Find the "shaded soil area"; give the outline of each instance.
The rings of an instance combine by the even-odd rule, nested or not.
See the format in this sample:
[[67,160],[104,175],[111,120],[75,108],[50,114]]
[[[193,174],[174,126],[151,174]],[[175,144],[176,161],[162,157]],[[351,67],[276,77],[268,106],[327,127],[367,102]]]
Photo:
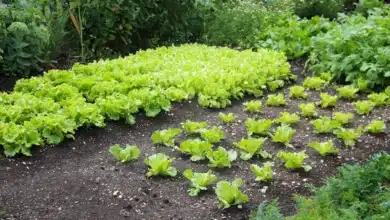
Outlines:
[[[274,180],[267,184],[255,182],[255,178],[248,168],[250,163],[260,164],[266,160],[255,159],[248,161],[237,160],[231,169],[214,169],[220,180],[244,179],[245,183],[242,189],[249,196],[250,202],[241,209],[218,210],[217,206],[218,202],[212,189],[203,193],[198,197],[190,197],[187,192],[189,186],[185,178],[180,175],[175,178],[145,178],[147,167],[143,162],[144,158],[160,151],[177,158],[173,165],[181,172],[188,168],[205,172],[208,168],[206,162],[196,163],[191,162],[188,157],[165,147],[153,145],[150,136],[156,130],[177,127],[185,120],[208,121],[209,125],[222,126],[227,138],[220,145],[229,149],[233,148],[233,143],[246,136],[244,122],[248,117],[275,118],[282,111],[299,112],[298,104],[306,102],[319,100],[319,92],[310,92],[309,100],[289,100],[287,107],[264,107],[264,114],[255,115],[243,112],[242,101],[235,102],[232,107],[223,110],[223,112],[235,112],[238,118],[235,124],[225,125],[218,120],[219,110],[209,110],[201,108],[194,102],[175,105],[170,113],[161,114],[155,118],[138,117],[136,125],[131,126],[118,122],[109,122],[104,129],[95,128],[79,130],[74,141],[70,140],[56,146],[47,146],[34,152],[32,158],[0,158],[0,219],[75,219],[112,220],[121,219],[142,220],[157,219],[161,220],[224,219],[248,219],[248,215],[259,203],[279,198],[283,213],[290,214],[295,213],[295,204],[291,197],[295,194],[309,195],[309,191],[304,184],[322,185],[327,177],[337,174],[337,167],[346,162],[350,163],[363,162],[373,153],[383,151],[390,152],[388,146],[389,132],[380,136],[362,135],[355,149],[347,149],[332,135],[315,135],[309,120],[303,119],[294,128],[297,132],[292,143],[298,151],[306,149],[310,157],[307,161],[314,169],[308,173],[287,170],[279,160],[274,159]],[[125,165],[117,163],[108,152],[109,145],[116,144],[136,144],[142,152],[141,158],[136,162]],[[306,145],[313,141],[324,141],[332,138],[342,150],[338,156],[322,157]],[[377,107],[371,115],[363,117],[357,116],[349,127],[368,124],[370,120],[382,118],[387,120],[390,115],[390,109]],[[292,151],[267,139],[264,149],[275,154],[280,150]],[[334,110],[354,112],[354,107],[351,103],[340,101]],[[293,71],[298,74],[303,74],[300,63],[293,63]],[[320,115],[331,115],[332,110],[319,110]],[[280,91],[288,95],[288,87]],[[178,143],[186,137],[183,135],[179,138]],[[329,93],[334,93],[334,89],[329,89]],[[298,80],[302,81],[303,75]]]

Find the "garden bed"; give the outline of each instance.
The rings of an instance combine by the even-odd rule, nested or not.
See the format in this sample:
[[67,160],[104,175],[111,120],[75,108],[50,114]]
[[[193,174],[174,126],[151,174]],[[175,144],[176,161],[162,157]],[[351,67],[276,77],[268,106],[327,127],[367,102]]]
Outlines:
[[[246,136],[244,120],[255,115],[243,111],[242,101],[236,101],[222,112],[235,112],[238,121],[233,124],[225,125],[218,119],[219,110],[209,110],[199,106],[195,100],[190,103],[174,104],[171,112],[161,114],[154,118],[140,117],[135,125],[130,126],[120,122],[109,122],[105,128],[81,129],[75,136],[75,141],[66,141],[59,145],[46,147],[36,151],[31,158],[22,157],[9,159],[0,158],[0,171],[3,175],[0,193],[0,217],[7,219],[122,219],[126,218],[134,220],[151,219],[247,219],[249,212],[261,202],[279,198],[283,214],[294,214],[295,204],[291,199],[294,194],[310,194],[305,184],[323,185],[327,177],[334,175],[341,164],[365,161],[374,152],[389,151],[387,146],[389,132],[379,136],[372,136],[364,133],[354,149],[347,149],[332,135],[315,135],[310,121],[302,118],[293,128],[297,130],[292,143],[298,152],[305,149],[309,157],[306,162],[314,168],[308,173],[287,170],[278,159],[274,158],[274,179],[269,183],[258,183],[249,169],[249,164],[263,162],[257,159],[246,161],[239,160],[234,162],[232,168],[224,169],[214,169],[218,179],[231,181],[236,178],[242,178],[245,182],[241,190],[249,196],[249,203],[245,204],[242,209],[233,208],[225,210],[218,209],[215,193],[211,190],[201,193],[199,197],[189,197],[188,192],[188,181],[180,175],[174,178],[146,178],[146,165],[142,162],[145,157],[158,152],[162,152],[177,159],[173,164],[181,174],[188,167],[198,171],[207,171],[207,164],[190,162],[189,157],[165,147],[153,145],[150,137],[154,131],[175,127],[180,127],[180,123],[186,120],[207,121],[209,125],[221,126],[225,133],[225,140],[219,145],[229,148],[234,148],[232,143]],[[108,151],[109,145],[118,144],[136,144],[143,154],[139,160],[127,165],[117,164]],[[298,104],[319,100],[319,92],[309,91],[309,100],[288,100],[287,107],[265,107],[259,117],[272,119],[278,116],[279,112],[299,112]],[[330,139],[335,140],[336,145],[341,149],[339,155],[323,157],[306,145],[313,141],[325,141]],[[348,127],[356,128],[360,125],[366,125],[373,119],[387,119],[390,115],[390,108],[375,108],[373,112],[367,116],[357,116]],[[339,101],[334,111],[354,112],[354,108],[352,102]],[[265,150],[274,153],[287,149],[283,146],[267,141],[264,146]],[[291,70],[298,75],[298,84],[303,81],[302,63],[294,62]],[[332,110],[319,109],[319,114],[331,116]],[[287,98],[288,86],[281,90]],[[184,136],[180,136],[179,142],[183,140]],[[328,93],[335,93],[332,88]]]

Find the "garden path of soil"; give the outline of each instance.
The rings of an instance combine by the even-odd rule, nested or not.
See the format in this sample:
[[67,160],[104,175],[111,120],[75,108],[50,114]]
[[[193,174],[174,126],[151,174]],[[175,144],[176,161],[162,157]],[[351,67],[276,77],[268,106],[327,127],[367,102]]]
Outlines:
[[[298,112],[298,104],[307,101],[301,100],[296,101],[290,100],[287,107],[265,107],[262,115],[250,115],[242,111],[242,101],[235,102],[232,107],[222,110],[226,112],[233,112],[237,114],[239,121],[231,125],[222,125],[217,116],[219,111],[203,109],[195,102],[175,105],[170,113],[160,115],[154,119],[139,117],[136,124],[131,126],[118,122],[108,122],[106,128],[81,129],[77,134],[74,141],[70,140],[56,146],[47,146],[36,151],[31,158],[0,158],[0,219],[32,219],[107,220],[125,219],[138,220],[155,220],[230,219],[235,220],[248,219],[248,215],[259,203],[279,198],[283,213],[292,215],[295,211],[295,202],[291,199],[294,194],[308,195],[309,191],[304,185],[308,183],[318,186],[322,185],[326,178],[337,173],[337,167],[346,162],[352,163],[365,161],[372,153],[383,151],[389,152],[388,143],[389,132],[377,137],[365,134],[361,137],[355,149],[345,149],[333,135],[314,135],[312,127],[307,119],[303,119],[294,127],[297,131],[292,144],[297,148],[295,151],[306,149],[310,157],[308,161],[314,168],[309,173],[287,170],[280,161],[274,159],[274,180],[267,184],[255,182],[249,167],[250,162],[260,164],[264,161],[258,159],[246,162],[240,160],[235,162],[231,169],[215,170],[220,179],[232,180],[236,178],[243,178],[245,183],[242,188],[251,201],[240,210],[235,208],[224,210],[217,209],[217,199],[212,189],[203,193],[198,197],[190,197],[187,192],[188,182],[180,175],[175,178],[145,178],[147,168],[142,161],[146,156],[158,152],[163,152],[178,159],[173,164],[181,172],[188,168],[203,171],[207,170],[207,163],[191,163],[189,158],[162,146],[153,146],[150,137],[153,131],[173,127],[179,127],[184,120],[208,121],[210,125],[222,126],[227,135],[226,140],[220,145],[232,149],[232,142],[238,141],[245,136],[244,122],[248,116],[275,118],[280,111]],[[109,145],[116,144],[137,144],[143,153],[137,162],[125,165],[116,163],[108,151]],[[322,157],[305,146],[312,141],[326,140],[331,137],[342,150],[338,156]],[[366,125],[371,119],[389,118],[390,109],[380,107],[367,117],[356,117],[350,126]],[[268,140],[265,145],[265,149],[273,153],[287,149]],[[340,101],[335,110],[353,112],[353,104]],[[310,92],[309,101],[318,101],[320,92]],[[293,71],[301,74],[302,66],[293,63]],[[320,110],[321,115],[331,115],[332,110]],[[281,90],[287,97],[288,88]]]

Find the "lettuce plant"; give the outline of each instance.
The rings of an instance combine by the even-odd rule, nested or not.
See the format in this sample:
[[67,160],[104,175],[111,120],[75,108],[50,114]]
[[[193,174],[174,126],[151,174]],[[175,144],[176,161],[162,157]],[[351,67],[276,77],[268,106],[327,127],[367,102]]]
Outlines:
[[356,139],[358,139],[362,134],[363,128],[359,127],[358,129],[347,129],[341,128],[334,131],[334,134],[339,138],[343,140],[345,146],[348,147],[354,147],[356,143]]
[[263,163],[263,167],[259,167],[259,166],[255,164],[251,164],[250,166],[250,170],[254,173],[256,177],[255,181],[266,182],[272,180],[273,176],[272,168],[273,164],[272,162],[265,162],[267,163]]
[[296,133],[296,130],[292,129],[290,126],[282,124],[281,126],[277,127],[273,135],[271,135],[273,142],[277,143],[281,143],[288,147],[293,147],[290,143],[294,134]]
[[288,112],[280,112],[279,117],[280,118],[275,119],[274,122],[277,123],[281,124],[290,125],[294,124],[298,122],[300,118],[298,114],[294,113],[292,114]]
[[302,116],[307,117],[312,117],[317,116],[316,108],[315,103],[301,103],[303,104],[299,104],[299,109],[300,107]]
[[360,90],[352,86],[343,86],[345,87],[341,87],[337,89],[339,97],[343,98],[344,99],[352,99],[356,98],[356,94]]
[[232,123],[235,119],[235,114],[233,113],[229,113],[227,114],[220,112],[218,116],[221,121],[227,124],[228,123]]
[[175,142],[174,144],[175,139],[173,139],[183,131],[180,129],[170,128],[172,129],[168,129],[160,131],[156,131],[153,133],[151,138],[153,143],[156,144],[162,144],[166,146],[173,147],[175,146]]
[[332,81],[333,77],[333,74],[330,72],[323,72],[319,74],[319,78],[320,78],[328,83],[331,81]]
[[383,133],[385,131],[386,127],[384,120],[372,120],[370,124],[366,126],[365,131],[366,131],[373,134]]
[[176,168],[172,167],[171,164],[175,159],[176,158],[171,158],[166,155],[161,153],[157,153],[157,154],[152,155],[145,159],[145,164],[149,166],[149,168],[147,173],[147,177],[155,176],[159,175],[166,176],[176,176],[177,172]]
[[268,95],[268,98],[266,102],[266,105],[271,106],[283,106],[287,104],[287,103],[283,94],[281,93],[280,93],[276,95],[274,94],[272,94]]
[[369,87],[369,82],[365,79],[361,77],[358,78],[358,79],[354,81],[354,86],[359,89],[360,92],[368,93],[372,91],[371,90]]
[[114,158],[122,163],[129,162],[129,161],[138,159],[140,155],[140,151],[138,147],[135,145],[125,145],[125,146],[124,150],[119,144],[114,144],[116,145],[111,146],[109,150],[110,152],[114,157]]
[[203,129],[200,133],[202,138],[208,142],[212,144],[219,142],[223,139],[225,138],[224,133],[221,128],[216,127],[214,127],[210,129]]
[[316,150],[320,155],[324,156],[333,154],[337,154],[339,151],[339,149],[335,147],[333,142],[334,141],[330,140],[326,142],[313,142],[308,145],[310,147]]
[[341,125],[338,121],[330,119],[329,117],[325,116],[321,116],[321,117],[313,121],[311,121],[311,123],[315,128],[315,132],[318,134],[322,133],[326,133],[330,132],[335,129],[341,127]]
[[195,122],[188,120],[185,122],[181,123],[182,126],[184,130],[187,134],[194,134],[198,133],[206,127],[207,127],[207,122]]
[[303,83],[303,86],[308,89],[317,90],[319,90],[323,88],[327,83],[327,82],[319,77],[306,77]]
[[336,101],[337,103],[338,97],[336,96],[332,96],[327,93],[322,93],[320,94],[321,100],[320,104],[321,108],[326,108],[335,107],[336,105]]
[[308,95],[305,91],[305,88],[301,86],[292,86],[291,88],[290,86],[289,93],[289,98],[294,99],[300,99],[298,98],[306,99]]
[[262,102],[260,101],[251,101],[247,102],[243,103],[243,104],[245,107],[244,111],[252,113],[261,113],[262,111]]
[[373,102],[374,104],[375,102],[375,106],[382,106],[387,104],[389,97],[386,93],[373,93],[369,95],[368,96],[369,100]]
[[296,152],[288,152],[280,151],[277,155],[277,157],[285,162],[285,167],[289,169],[297,169],[302,168],[307,172],[311,170],[313,168],[309,165],[304,164],[304,160],[309,157],[308,156],[305,152],[306,151]]
[[245,125],[247,128],[248,135],[251,136],[252,134],[265,135],[269,135],[269,130],[273,123],[273,121],[268,119],[262,119],[256,120],[252,118],[248,118],[245,122]]
[[350,120],[352,120],[354,118],[354,114],[352,113],[335,112],[333,114],[333,120],[337,121],[342,125],[348,124]]
[[178,150],[186,154],[191,155],[191,161],[195,161],[204,160],[206,156],[207,152],[212,151],[212,144],[209,143],[205,141],[203,141],[199,139],[190,139],[188,140],[182,141]]
[[366,115],[370,113],[374,108],[375,107],[375,103],[371,101],[367,100],[363,100],[365,101],[358,101],[354,103],[355,105],[355,109],[358,114],[363,115],[365,114]]
[[209,162],[208,166],[212,167],[219,168],[231,167],[231,163],[236,160],[237,156],[237,152],[233,150],[226,150],[226,149],[222,147],[218,147],[218,149],[214,151],[210,151],[206,153],[208,154],[206,155],[209,161]]
[[197,196],[200,192],[208,189],[206,188],[217,180],[217,176],[213,174],[211,170],[209,170],[205,173],[202,173],[194,172],[190,169],[188,169],[183,172],[184,177],[191,181],[191,187],[188,191],[190,196]]
[[240,153],[240,158],[243,160],[247,160],[251,159],[254,155],[259,155],[264,158],[268,158],[272,157],[271,155],[266,152],[262,149],[264,142],[268,139],[266,138],[250,138],[246,139],[241,139],[240,142],[234,142],[233,144],[241,150]]
[[238,208],[241,208],[241,204],[247,203],[249,199],[248,200],[248,196],[241,192],[239,188],[239,187],[244,184],[242,179],[235,179],[231,184],[227,181],[219,181],[216,186],[215,190],[218,200],[219,198],[220,203],[217,207],[224,209],[228,208],[234,205],[238,205]]

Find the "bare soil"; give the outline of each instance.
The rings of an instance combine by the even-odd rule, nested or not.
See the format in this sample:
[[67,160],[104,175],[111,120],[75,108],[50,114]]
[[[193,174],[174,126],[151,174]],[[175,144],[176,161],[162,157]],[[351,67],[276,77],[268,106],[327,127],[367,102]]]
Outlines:
[[[263,160],[255,159],[247,162],[239,160],[229,169],[214,169],[219,179],[232,180],[236,178],[243,178],[245,183],[242,189],[250,197],[250,202],[241,209],[234,208],[220,211],[217,207],[218,202],[212,189],[203,193],[198,197],[190,197],[187,192],[189,183],[180,175],[175,178],[145,178],[147,168],[143,161],[145,157],[160,151],[177,158],[173,165],[181,172],[188,168],[203,171],[208,170],[207,163],[193,163],[185,156],[168,148],[152,144],[150,137],[155,130],[177,127],[185,120],[208,121],[209,125],[221,126],[226,134],[226,140],[219,145],[233,149],[233,143],[246,136],[244,121],[249,117],[274,118],[282,111],[299,112],[298,105],[305,102],[319,100],[319,92],[310,92],[309,100],[288,100],[288,107],[264,107],[264,114],[254,115],[243,112],[242,101],[238,101],[222,112],[233,112],[239,117],[235,124],[223,125],[218,118],[219,110],[210,110],[199,107],[196,101],[189,103],[175,104],[171,112],[162,114],[154,118],[139,117],[135,126],[130,126],[120,122],[108,122],[105,129],[93,128],[80,130],[77,134],[75,140],[69,140],[59,145],[37,149],[31,158],[0,158],[0,219],[63,219],[76,220],[89,219],[93,220],[108,219],[155,220],[229,219],[236,220],[247,219],[250,212],[260,203],[278,198],[284,214],[291,214],[295,213],[295,203],[292,199],[294,194],[310,195],[304,184],[322,185],[327,177],[337,174],[337,167],[344,163],[364,162],[373,153],[383,151],[390,152],[388,145],[389,132],[380,136],[362,135],[355,149],[347,149],[332,135],[315,135],[309,120],[303,119],[294,127],[297,131],[293,143],[297,151],[306,150],[310,157],[307,161],[314,169],[308,173],[286,169],[279,160],[274,159],[274,180],[270,183],[258,183],[249,169],[249,163],[262,164]],[[117,144],[137,144],[142,152],[141,158],[136,162],[124,165],[116,162],[108,151],[110,145]],[[322,157],[306,145],[312,141],[324,141],[332,138],[342,151],[336,156]],[[389,108],[377,108],[368,116],[363,117],[357,116],[349,127],[368,124],[371,119],[389,119]],[[275,153],[281,150],[290,150],[267,139],[265,146],[266,151]],[[340,101],[334,110],[353,112],[354,106],[349,102]],[[292,64],[294,72],[300,75],[298,84],[304,75],[302,65],[296,62]],[[319,111],[320,115],[331,115],[332,109]],[[287,86],[280,91],[288,95]],[[333,89],[329,88],[329,93],[334,93]],[[184,134],[179,141],[185,139]]]

